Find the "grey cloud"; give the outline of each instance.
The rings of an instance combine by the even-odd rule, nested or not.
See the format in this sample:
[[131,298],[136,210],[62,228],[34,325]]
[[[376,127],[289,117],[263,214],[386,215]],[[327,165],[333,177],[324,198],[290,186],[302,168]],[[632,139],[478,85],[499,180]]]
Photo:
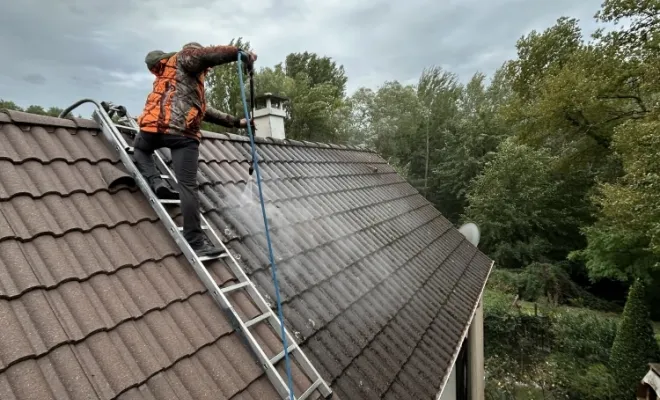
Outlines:
[[[419,1],[409,0],[403,4],[394,2],[390,8],[383,4],[370,18],[369,10],[355,14],[346,20],[344,28],[360,39],[356,48],[363,52],[362,56],[346,63],[351,76],[360,76],[374,70],[390,79],[416,78],[423,67],[433,65],[445,66],[465,80],[478,71],[492,73],[506,58],[515,57],[515,42],[531,27],[542,30],[551,25],[562,15],[578,17],[588,32],[593,24],[591,18],[599,6],[599,2],[590,0],[577,3],[573,0],[563,0],[539,2],[526,0],[465,2],[451,8],[422,6]],[[480,62],[480,58],[487,53],[500,54],[502,58]]]
[[71,76],[70,79],[75,85],[79,85],[97,87],[101,87],[102,83],[101,79],[93,77],[92,77]]
[[46,83],[46,78],[42,75],[38,73],[33,73],[22,76],[24,77],[21,78],[26,82],[38,85],[42,85]]
[[[242,36],[251,43],[259,55],[259,65],[270,66],[282,61],[287,53],[307,50],[332,57],[346,68],[350,92],[361,85],[376,86],[387,80],[416,81],[423,68],[432,65],[441,65],[465,80],[478,71],[490,74],[508,58],[515,56],[515,41],[530,29],[544,30],[562,15],[579,17],[586,32],[591,29],[593,15],[600,6],[601,0],[552,0],[540,1],[518,0],[449,0],[434,2],[427,0],[410,0],[395,2],[384,0],[319,2],[308,0],[255,0],[249,4],[224,0],[211,1],[201,4],[196,0],[116,0],[67,0],[53,1],[25,0],[8,2],[0,16],[0,45],[4,59],[13,62],[0,64],[0,87],[3,97],[27,104],[63,105],[80,97],[96,97],[127,105],[135,115],[140,110],[152,85],[144,64],[144,54],[153,49],[171,51],[190,41],[212,44],[226,43],[232,38]],[[39,91],[25,81],[40,82]]]

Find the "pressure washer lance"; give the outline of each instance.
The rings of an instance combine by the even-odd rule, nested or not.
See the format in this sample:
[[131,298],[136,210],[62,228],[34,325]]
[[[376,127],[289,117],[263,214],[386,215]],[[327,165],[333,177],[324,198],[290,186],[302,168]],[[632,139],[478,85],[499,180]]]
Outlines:
[[[256,127],[255,127],[253,118],[255,113],[255,99],[254,76],[254,67],[253,62],[248,62],[244,64],[244,66],[246,72],[249,77],[250,93],[251,112],[251,116],[249,117],[249,121],[252,126],[253,131],[256,131]],[[249,173],[250,177],[253,174],[254,170],[252,162],[251,161],[249,169]]]

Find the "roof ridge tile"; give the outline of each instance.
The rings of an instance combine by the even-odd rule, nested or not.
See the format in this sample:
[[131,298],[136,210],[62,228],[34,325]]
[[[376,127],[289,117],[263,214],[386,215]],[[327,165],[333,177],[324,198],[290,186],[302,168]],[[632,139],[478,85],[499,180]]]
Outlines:
[[[356,151],[377,154],[372,150],[359,145],[337,144],[304,140],[299,140],[288,138],[282,139],[270,137],[255,136],[254,138],[255,144],[268,144],[286,146],[290,146],[310,148],[319,148],[326,149],[331,148],[349,151]],[[202,137],[208,139],[213,139],[234,141],[241,142],[249,142],[250,140],[248,136],[235,134],[228,132],[214,132],[202,130]]]
[[0,111],[10,117],[10,122],[17,124],[25,124],[67,128],[78,128],[76,121],[68,118],[62,118],[36,114],[22,111],[2,109]]

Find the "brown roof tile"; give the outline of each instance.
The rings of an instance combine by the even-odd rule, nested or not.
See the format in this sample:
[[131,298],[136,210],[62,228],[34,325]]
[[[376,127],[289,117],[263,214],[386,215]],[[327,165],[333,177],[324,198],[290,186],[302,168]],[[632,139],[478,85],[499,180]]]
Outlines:
[[[75,121],[10,112],[0,115],[0,242],[0,322],[8,328],[0,330],[0,399],[74,399],[109,398],[141,392],[164,376],[169,388],[155,388],[156,399],[182,398],[181,389],[189,390],[200,381],[200,365],[209,372],[218,361],[213,379],[216,385],[206,393],[190,391],[192,398],[205,398],[226,391],[228,397],[244,390],[262,374],[247,349],[239,342],[228,319],[215,304],[140,192],[121,183],[131,183],[104,139],[87,119]],[[220,283],[231,278],[222,262],[209,267]],[[256,309],[243,298],[236,298],[238,312],[246,316],[255,315]],[[177,378],[183,386],[172,384]]]
[[[0,113],[0,322],[6,329],[0,330],[0,399],[64,398],[175,399],[278,399],[277,394],[225,314],[220,311],[140,193],[92,121],[35,116],[24,113]],[[491,261],[466,242],[451,224],[377,155],[350,147],[257,138],[261,172],[271,226],[285,317],[290,328],[320,373],[332,384],[336,398],[432,398],[448,371],[490,268]],[[250,149],[247,138],[229,134],[206,134],[200,150],[199,184],[202,210],[271,304],[274,296],[259,206],[246,195]],[[268,356],[281,351],[276,334],[261,324],[252,329]],[[257,316],[258,310],[242,292],[231,295],[242,318]],[[218,261],[208,268],[221,285],[233,279],[225,263]],[[297,395],[308,385],[297,366],[293,370]]]
[[[416,393],[423,398],[434,397],[444,376],[448,373],[490,269],[491,261],[467,242],[460,233],[386,163],[372,153],[354,150],[321,150],[320,146],[289,147],[279,143],[259,145],[260,165],[272,232],[285,315],[302,340],[312,360],[341,396],[348,398],[398,398],[390,393]],[[204,140],[203,151],[209,154],[223,153],[222,159],[202,161],[208,165],[201,188],[210,220],[222,231],[231,232],[226,237],[234,250],[247,260],[254,281],[271,299],[275,296],[267,263],[261,218],[249,217],[243,194],[248,179],[245,141],[219,139]],[[420,370],[426,362],[434,362],[433,371]]]

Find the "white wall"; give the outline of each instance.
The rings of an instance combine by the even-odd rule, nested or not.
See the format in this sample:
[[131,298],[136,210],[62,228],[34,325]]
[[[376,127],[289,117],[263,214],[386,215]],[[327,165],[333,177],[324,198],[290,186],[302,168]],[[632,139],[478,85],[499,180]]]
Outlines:
[[484,352],[484,318],[483,299],[480,299],[474,315],[473,321],[470,327],[468,337],[468,368],[470,400],[485,400],[485,381]]
[[457,390],[456,371],[457,364],[455,364],[453,368],[439,400],[456,400],[457,395],[456,392]]

